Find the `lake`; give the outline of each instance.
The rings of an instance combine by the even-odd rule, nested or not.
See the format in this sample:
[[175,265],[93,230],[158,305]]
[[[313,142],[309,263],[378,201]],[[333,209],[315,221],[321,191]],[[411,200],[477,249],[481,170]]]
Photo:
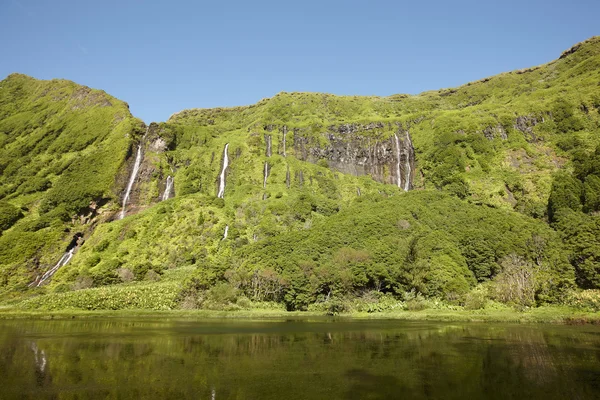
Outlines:
[[0,399],[76,398],[239,399],[600,399],[600,326],[573,326],[414,322],[387,320],[306,319],[238,320],[204,319],[200,320],[102,318],[98,319],[48,320],[0,320]]

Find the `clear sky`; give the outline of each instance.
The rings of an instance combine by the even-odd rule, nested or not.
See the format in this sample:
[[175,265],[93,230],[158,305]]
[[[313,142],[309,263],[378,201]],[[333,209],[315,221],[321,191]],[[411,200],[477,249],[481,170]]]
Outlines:
[[228,106],[251,104],[282,91],[305,91],[363,95],[415,94],[427,90],[451,87],[505,71],[538,65],[555,59],[573,44],[600,33],[600,0],[524,0],[484,1],[449,0],[395,1],[371,0],[224,1],[40,0],[0,0],[0,80],[13,72],[21,72],[40,79],[63,78],[105,91],[129,103],[132,113],[147,122],[165,120],[173,113],[186,108]]

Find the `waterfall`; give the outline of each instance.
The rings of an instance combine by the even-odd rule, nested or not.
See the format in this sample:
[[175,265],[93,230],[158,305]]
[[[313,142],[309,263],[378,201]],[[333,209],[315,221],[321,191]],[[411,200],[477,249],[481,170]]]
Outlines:
[[228,143],[225,145],[223,157],[222,168],[219,178],[219,188],[217,196],[219,198],[224,198],[225,184],[225,176],[226,170],[229,164],[228,153],[227,154],[229,144]]
[[406,131],[406,140],[407,140],[405,148],[406,161],[405,168],[405,183],[404,188],[405,192],[410,190],[411,180],[411,170],[410,159],[412,148],[413,148],[409,133],[410,132]]
[[401,156],[400,143],[397,134],[394,134],[396,146],[396,165],[397,185],[398,187],[402,187],[401,181],[400,164],[400,154]]
[[138,146],[134,167],[131,174],[126,190],[122,205],[122,209],[119,220],[124,218],[126,214],[126,206],[130,196],[131,191],[135,182],[142,160],[142,145],[141,142]]
[[165,190],[162,197],[162,201],[168,200],[169,199],[173,184],[173,180],[172,176],[168,176],[166,181],[166,185]]
[[225,240],[227,238],[228,234],[229,227],[230,226],[226,225],[223,236],[222,240]]
[[268,162],[265,162],[264,167],[264,175],[263,184],[263,188],[266,188],[267,180],[269,172],[268,169]]
[[286,157],[286,143],[287,127],[285,124],[283,127],[283,156]]
[[53,276],[59,268],[65,265],[69,262],[73,255],[77,246],[73,247],[65,253],[63,255],[55,266],[49,270],[43,275],[39,281],[36,286],[40,287],[45,281]]
[[359,196],[361,196],[361,192],[360,187],[357,187],[357,196],[361,197]]

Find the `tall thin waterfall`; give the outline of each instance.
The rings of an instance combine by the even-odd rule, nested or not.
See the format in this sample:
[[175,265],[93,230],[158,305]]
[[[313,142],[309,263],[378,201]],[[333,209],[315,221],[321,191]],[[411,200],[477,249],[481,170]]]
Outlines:
[[396,159],[397,157],[396,164],[397,185],[397,186],[401,188],[402,186],[401,180],[400,165],[400,154],[401,156],[400,143],[397,134],[394,134],[396,146]]
[[225,179],[225,174],[229,163],[228,152],[228,148],[229,144],[227,142],[224,149],[223,160],[222,164],[223,164],[221,172],[219,178],[219,188],[217,196],[219,198],[224,198],[225,184],[226,184]]
[[131,191],[136,179],[141,164],[142,158],[142,146],[141,142],[138,146],[134,167],[131,174],[126,190],[125,195],[123,199],[122,208],[119,219],[123,219],[126,214],[126,206],[130,196]]
[[405,165],[405,180],[404,189],[405,191],[409,191],[411,182],[410,183],[411,173],[411,166],[410,161],[412,148],[413,148],[410,136],[408,131],[406,131],[406,140],[407,140],[405,148],[405,154],[406,158]]
[[162,201],[168,200],[169,199],[173,184],[173,180],[172,176],[168,176],[166,181],[166,185],[165,190],[162,197]]
[[49,270],[43,275],[39,281],[36,286],[39,287],[47,280],[55,274],[59,268],[67,264],[71,259],[74,253],[76,246],[65,253],[63,255],[55,266]]
[[268,175],[268,162],[265,162],[264,167],[264,175],[263,184],[263,188],[266,188],[267,181]]
[[285,124],[283,127],[283,142],[282,140],[283,148],[283,156],[286,157],[286,143],[287,127]]
[[227,238],[228,234],[229,227],[230,226],[226,225],[223,236],[222,240],[225,240]]

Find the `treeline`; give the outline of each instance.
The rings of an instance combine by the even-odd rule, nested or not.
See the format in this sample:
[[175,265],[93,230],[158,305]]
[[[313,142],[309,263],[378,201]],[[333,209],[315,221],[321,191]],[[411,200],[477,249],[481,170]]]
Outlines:
[[580,150],[573,153],[573,169],[571,173],[563,171],[556,175],[552,187],[548,208],[548,213],[551,221],[561,236],[569,252],[569,260],[575,271],[577,284],[581,287],[587,289],[595,289],[600,288],[600,217],[598,213],[600,209],[600,145],[595,151],[590,153]]
[[366,296],[370,293],[388,294],[401,299],[416,293],[429,297],[436,297],[455,304],[463,304],[469,292],[478,284],[494,283],[497,289],[510,283],[511,274],[522,274],[511,278],[527,280],[518,294],[498,293],[498,297],[506,296],[505,301],[530,305],[559,301],[562,295],[573,286],[573,271],[566,258],[563,245],[556,233],[544,223],[515,213],[472,205],[443,193],[424,191],[387,198],[376,196],[358,198],[352,205],[336,214],[318,221],[310,229],[286,233],[224,252],[222,257],[200,260],[194,276],[188,279],[182,297],[193,297],[199,306],[217,289],[224,298],[243,296],[255,301],[283,302],[289,310],[305,310],[312,304],[338,299]]

